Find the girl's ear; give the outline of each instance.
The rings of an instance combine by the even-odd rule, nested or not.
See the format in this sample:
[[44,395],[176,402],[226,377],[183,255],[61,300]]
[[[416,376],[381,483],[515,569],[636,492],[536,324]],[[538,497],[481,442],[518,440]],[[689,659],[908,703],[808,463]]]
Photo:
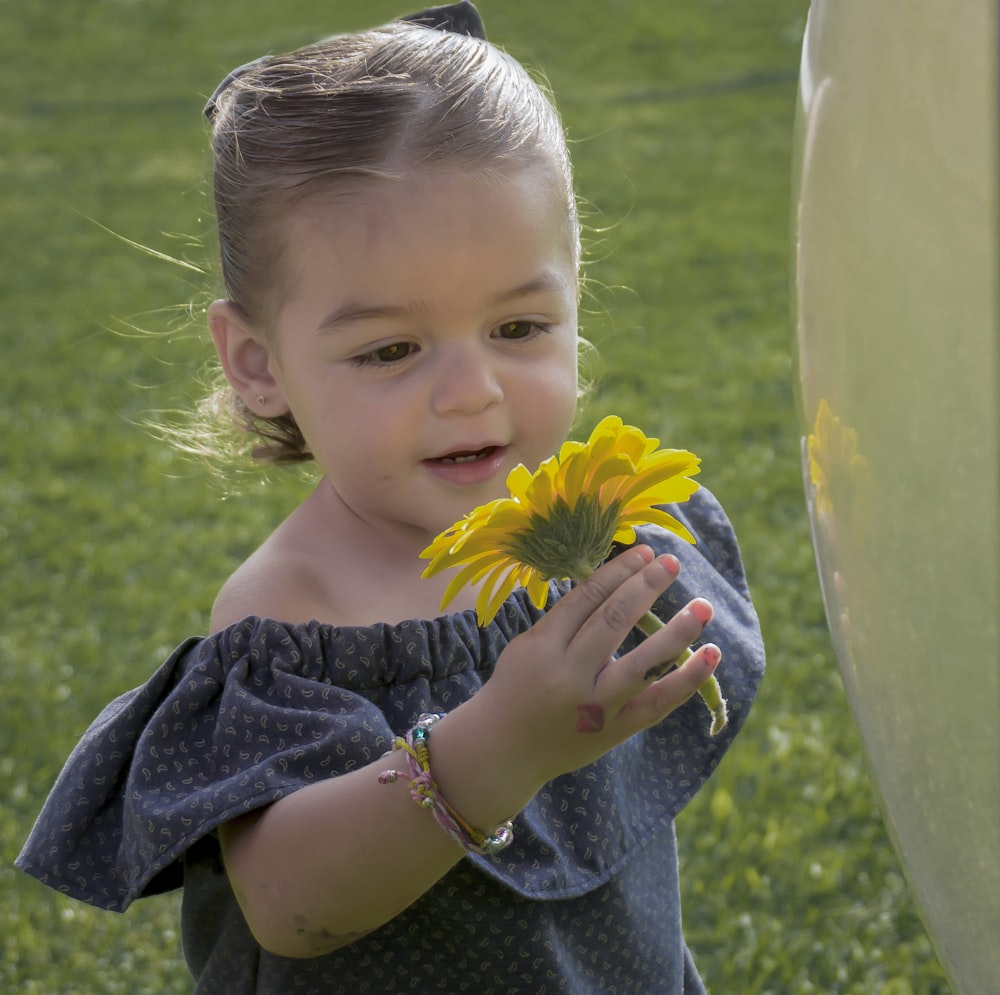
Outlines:
[[238,308],[228,301],[216,300],[207,308],[208,324],[225,374],[230,384],[250,411],[263,417],[276,417],[289,411],[281,384],[273,372],[273,355],[263,338],[247,321]]

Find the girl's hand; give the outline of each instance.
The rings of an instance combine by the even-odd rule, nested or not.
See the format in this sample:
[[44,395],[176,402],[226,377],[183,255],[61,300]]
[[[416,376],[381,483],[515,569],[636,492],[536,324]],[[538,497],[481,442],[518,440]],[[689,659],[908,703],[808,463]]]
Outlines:
[[[693,600],[657,632],[621,658],[614,655],[632,628],[679,574],[679,562],[669,554],[654,558],[651,548],[639,545],[613,558],[562,599],[531,628],[514,639],[500,655],[494,674],[474,699],[462,706],[463,723],[474,722],[481,748],[492,738],[496,751],[478,748],[468,752],[470,727],[461,737],[466,745],[464,759],[446,754],[447,771],[435,769],[444,793],[451,800],[446,780],[455,786],[455,805],[463,812],[459,797],[469,791],[473,764],[478,765],[480,787],[502,797],[528,791],[528,797],[550,778],[586,765],[638,731],[651,726],[688,700],[716,669],[722,653],[713,643],[702,646],[677,669],[668,669],[712,619],[712,606],[702,598]],[[469,796],[467,818],[477,807],[477,798]]]

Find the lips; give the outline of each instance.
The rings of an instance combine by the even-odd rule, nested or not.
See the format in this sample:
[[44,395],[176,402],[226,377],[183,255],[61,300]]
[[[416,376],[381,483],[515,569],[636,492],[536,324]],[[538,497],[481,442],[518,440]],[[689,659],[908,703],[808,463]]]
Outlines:
[[444,464],[458,464],[473,463],[482,460],[489,459],[498,447],[490,445],[476,450],[459,450],[444,456],[436,458],[432,461]]
[[482,446],[474,445],[458,447],[441,456],[430,458],[424,461],[424,466],[433,473],[435,477],[448,484],[457,486],[478,485],[493,480],[504,471],[509,448],[504,445],[489,444]]

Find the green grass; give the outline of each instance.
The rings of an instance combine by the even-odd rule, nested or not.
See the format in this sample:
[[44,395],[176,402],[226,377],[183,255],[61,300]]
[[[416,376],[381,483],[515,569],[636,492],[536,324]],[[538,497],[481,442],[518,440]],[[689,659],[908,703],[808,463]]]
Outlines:
[[[200,4],[190,0],[22,0],[0,5],[0,191],[4,457],[0,465],[0,572],[6,621],[0,640],[0,990],[21,993],[159,993],[191,990],[179,951],[176,896],[141,901],[124,918],[62,900],[10,867],[67,752],[106,699],[143,680],[180,638],[203,629],[220,581],[304,493],[302,481],[240,479],[229,495],[202,467],[185,461],[136,426],[147,411],[187,406],[196,393],[192,378],[207,356],[201,309],[215,281],[143,255],[106,231],[211,268],[202,100],[225,71],[252,56],[393,16],[402,8],[385,0],[336,4]],[[703,481],[721,497],[737,527],[770,652],[770,671],[751,722],[718,774],[678,821],[687,934],[713,993],[946,995],[948,990],[885,833],[827,638],[802,499],[788,311],[788,205],[795,81],[806,0],[679,0],[672,4],[583,0],[567,5],[482,0],[491,36],[548,73],[573,138],[580,190],[590,204],[589,279],[584,332],[600,346],[604,376],[582,428],[611,411],[704,457]],[[131,325],[158,331],[156,337],[124,335]]]

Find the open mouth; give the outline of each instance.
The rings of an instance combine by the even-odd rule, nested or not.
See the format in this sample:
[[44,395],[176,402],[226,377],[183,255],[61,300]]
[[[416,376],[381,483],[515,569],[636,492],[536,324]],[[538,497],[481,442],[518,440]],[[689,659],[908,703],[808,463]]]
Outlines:
[[435,459],[434,462],[445,464],[453,464],[472,463],[484,460],[490,458],[496,451],[498,447],[494,446],[489,446],[476,451],[463,451],[457,452],[441,457]]

